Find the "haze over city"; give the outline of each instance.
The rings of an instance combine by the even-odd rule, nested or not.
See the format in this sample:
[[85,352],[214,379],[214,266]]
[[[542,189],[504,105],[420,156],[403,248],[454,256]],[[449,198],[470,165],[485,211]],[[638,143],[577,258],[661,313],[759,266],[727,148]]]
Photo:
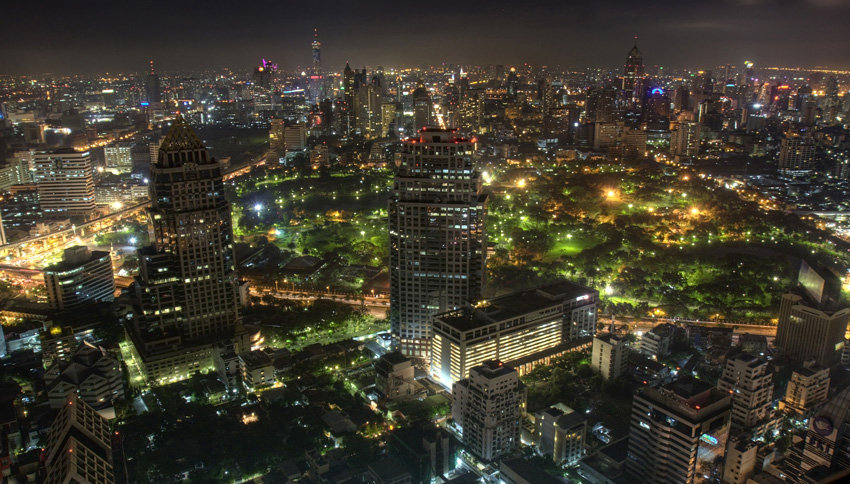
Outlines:
[[274,2],[265,0],[244,5],[221,1],[187,1],[89,2],[85,8],[72,2],[50,0],[45,2],[22,2],[4,10],[4,27],[0,32],[0,74],[136,72],[152,58],[162,70],[194,70],[225,67],[236,69],[250,68],[252,58],[275,58],[283,68],[292,69],[310,64],[304,53],[314,28],[318,28],[324,45],[326,67],[341,70],[347,60],[364,65],[414,66],[444,62],[475,65],[528,63],[577,67],[617,67],[622,50],[636,35],[647,53],[647,65],[699,68],[748,60],[762,66],[784,66],[850,68],[850,47],[846,41],[846,23],[850,15],[850,2],[843,0],[720,0],[685,2],[667,0],[583,2],[515,1],[496,0],[479,4],[432,4],[417,2]]

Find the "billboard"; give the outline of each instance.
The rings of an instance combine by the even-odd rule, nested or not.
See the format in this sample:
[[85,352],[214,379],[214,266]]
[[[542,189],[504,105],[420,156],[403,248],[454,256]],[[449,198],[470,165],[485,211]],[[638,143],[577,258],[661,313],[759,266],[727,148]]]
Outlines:
[[822,303],[825,281],[821,276],[804,261],[801,261],[800,270],[798,276],[798,281],[801,285],[813,299],[819,303]]

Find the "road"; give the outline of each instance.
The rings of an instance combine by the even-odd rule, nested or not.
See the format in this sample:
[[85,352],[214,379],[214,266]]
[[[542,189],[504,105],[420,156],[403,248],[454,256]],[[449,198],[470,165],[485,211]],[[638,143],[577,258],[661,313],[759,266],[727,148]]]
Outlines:
[[364,308],[373,316],[380,319],[386,319],[389,307],[389,299],[386,297],[377,297],[369,296],[365,297],[349,294],[330,292],[324,292],[302,291],[294,289],[280,290],[277,291],[272,288],[266,287],[251,287],[249,291],[252,296],[258,297],[271,296],[278,299],[283,299],[301,301],[314,301],[318,299],[325,299],[332,300],[360,308]]
[[[645,332],[650,330],[659,324],[664,323],[671,323],[679,325],[678,326],[695,325],[711,327],[732,327],[734,334],[742,334],[746,333],[756,335],[761,335],[771,337],[775,337],[776,333],[776,326],[752,325],[729,323],[721,323],[709,321],[673,320],[660,318],[658,319],[637,321],[630,319],[613,321],[616,327],[624,325],[628,325],[632,331],[641,332]],[[600,318],[599,321],[607,324],[611,322],[610,318]]]

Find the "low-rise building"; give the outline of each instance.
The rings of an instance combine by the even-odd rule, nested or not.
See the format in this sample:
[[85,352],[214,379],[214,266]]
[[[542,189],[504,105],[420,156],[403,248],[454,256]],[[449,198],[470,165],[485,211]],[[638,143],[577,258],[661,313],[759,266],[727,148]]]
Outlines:
[[390,352],[380,357],[375,364],[376,378],[375,383],[376,389],[382,393],[389,400],[402,399],[414,395],[414,368],[411,360],[402,355],[400,352]]
[[640,352],[650,358],[656,359],[668,355],[670,350],[670,346],[675,338],[676,326],[668,323],[662,323],[642,335],[640,343]]
[[240,369],[245,387],[252,391],[259,388],[275,384],[275,375],[274,366],[272,361],[268,354],[263,351],[256,350],[238,354],[240,362]]
[[432,325],[431,358],[430,372],[434,380],[449,388],[455,382],[466,377],[470,368],[492,359],[503,361],[539,361],[534,355],[544,355],[562,344],[591,336],[595,333],[598,297],[598,291],[566,281],[560,281],[531,289],[506,295],[458,310],[436,315]]
[[535,441],[538,453],[550,456],[557,465],[575,465],[583,457],[587,422],[586,417],[563,404],[557,404],[535,414]]
[[626,346],[626,340],[611,333],[602,333],[595,336],[593,342],[591,362],[591,367],[597,372],[606,380],[613,380],[625,374],[628,370],[628,362],[629,352]]

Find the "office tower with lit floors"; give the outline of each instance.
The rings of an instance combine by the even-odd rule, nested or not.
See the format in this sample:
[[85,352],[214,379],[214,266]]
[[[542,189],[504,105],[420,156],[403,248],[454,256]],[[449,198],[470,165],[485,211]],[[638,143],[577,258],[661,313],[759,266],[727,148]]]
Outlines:
[[462,430],[462,442],[469,451],[485,461],[490,461],[513,453],[519,446],[522,418],[525,413],[526,397],[526,389],[515,370],[497,360],[490,360],[470,369],[468,378],[455,382],[452,389],[452,415],[456,423]]
[[716,459],[724,455],[729,429],[731,396],[700,380],[686,381],[680,380],[658,388],[643,388],[633,398],[626,469],[631,482],[640,482],[660,484],[686,484],[706,482],[712,473],[710,469]]
[[138,313],[130,333],[138,361],[149,382],[160,383],[185,379],[195,371],[212,367],[214,345],[223,345],[236,353],[241,352],[244,346],[237,278],[234,259],[230,207],[225,199],[221,164],[211,157],[201,141],[182,117],[177,117],[163,141],[157,162],[151,166],[151,206],[148,211],[152,245],[140,251],[140,274],[136,280]]
[[483,194],[480,174],[472,166],[473,143],[457,136],[455,130],[423,128],[417,137],[402,142],[400,157],[401,161],[389,204],[390,286],[390,316],[393,339],[405,356],[428,359],[431,341],[431,318],[436,314],[458,309],[481,298],[485,281],[486,241],[485,225],[488,195]]
[[623,89],[628,99],[629,97],[634,105],[642,102],[644,82],[644,66],[641,52],[635,43],[633,47],[628,53],[624,68],[623,85]]
[[63,217],[76,216],[89,217],[95,209],[95,198],[94,175],[91,155],[88,151],[80,152],[66,148],[44,153],[37,153],[33,155],[33,163],[34,167],[33,180],[36,184],[39,198],[39,205],[45,217]]

